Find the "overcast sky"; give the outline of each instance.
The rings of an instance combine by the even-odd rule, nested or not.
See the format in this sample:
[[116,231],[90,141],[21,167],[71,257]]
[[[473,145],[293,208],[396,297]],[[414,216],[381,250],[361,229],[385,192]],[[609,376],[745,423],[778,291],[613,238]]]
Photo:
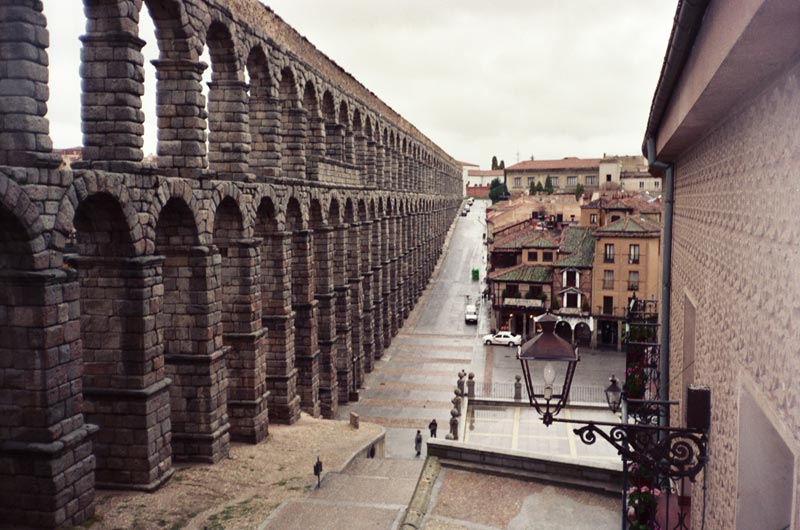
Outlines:
[[[605,154],[638,154],[651,101],[663,59],[677,0],[494,0],[402,0],[277,0],[264,3],[452,156],[487,168],[494,154],[509,165],[528,158],[599,157]],[[44,0],[50,30],[51,96],[48,110],[55,147],[81,145],[79,56],[84,24],[80,0]],[[153,44],[145,46],[147,85],[143,107],[146,114],[145,153],[155,152],[154,71],[149,61],[158,55]],[[153,28],[145,16],[139,36],[153,43]]]

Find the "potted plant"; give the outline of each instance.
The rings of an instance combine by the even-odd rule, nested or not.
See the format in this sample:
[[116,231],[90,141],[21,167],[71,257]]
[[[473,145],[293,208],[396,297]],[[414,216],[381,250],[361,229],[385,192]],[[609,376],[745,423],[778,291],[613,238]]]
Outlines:
[[647,378],[644,370],[642,366],[638,364],[629,366],[626,370],[626,379],[624,385],[624,389],[628,397],[634,399],[641,399],[644,395],[647,383]]
[[656,488],[651,489],[647,486],[636,487],[632,486],[628,491],[628,511],[627,516],[630,524],[628,530],[661,530],[655,519],[657,507],[657,498],[661,496],[661,491]]

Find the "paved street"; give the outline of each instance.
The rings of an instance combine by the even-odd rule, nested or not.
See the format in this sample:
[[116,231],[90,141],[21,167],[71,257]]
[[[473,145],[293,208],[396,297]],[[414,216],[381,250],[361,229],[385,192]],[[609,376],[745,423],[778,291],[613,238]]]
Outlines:
[[[434,417],[438,421],[440,438],[447,433],[454,388],[459,370],[475,373],[478,384],[500,393],[509,393],[513,387],[514,376],[521,373],[514,349],[503,346],[484,346],[479,337],[488,332],[488,303],[481,304],[478,325],[464,323],[464,312],[467,296],[480,303],[480,286],[483,279],[485,249],[482,238],[487,201],[476,201],[468,215],[457,218],[446,253],[436,273],[406,322],[372,373],[367,376],[360,401],[340,408],[339,418],[346,418],[350,411],[355,411],[366,421],[377,422],[387,428],[387,457],[414,458],[413,440],[416,430],[420,429],[427,439],[427,425]],[[602,392],[611,373],[621,374],[624,366],[624,353],[581,351],[582,359],[576,370],[574,387],[595,388],[595,393]],[[527,444],[540,449],[549,445],[556,454],[575,455],[575,445],[554,428],[540,432],[532,410],[524,409],[521,414],[523,432],[536,428],[535,436],[543,435],[555,438],[544,444]],[[514,441],[497,436],[498,447],[515,446],[520,448],[527,443],[525,434]],[[473,267],[481,269],[481,282],[470,280]],[[508,426],[498,424],[498,435]],[[484,442],[495,437],[485,435]],[[594,448],[585,454],[595,453]],[[571,411],[573,418],[578,411]],[[482,426],[489,426],[486,419]]]

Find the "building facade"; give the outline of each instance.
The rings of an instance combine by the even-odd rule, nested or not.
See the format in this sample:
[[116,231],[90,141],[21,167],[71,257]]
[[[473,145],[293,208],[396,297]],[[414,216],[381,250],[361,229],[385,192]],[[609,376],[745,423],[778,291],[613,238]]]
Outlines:
[[592,288],[593,314],[597,321],[595,342],[597,346],[621,349],[624,337],[623,323],[626,317],[630,300],[634,295],[639,299],[658,300],[660,293],[660,244],[661,226],[639,216],[625,216],[593,231],[596,241],[593,268]]
[[506,168],[506,184],[509,192],[513,194],[518,192],[527,193],[532,185],[540,184],[544,187],[549,176],[552,187],[556,193],[574,193],[576,188],[580,183],[588,193],[589,192],[599,189],[599,169],[600,159],[584,159],[573,157],[558,160],[529,160],[520,162]]
[[[427,282],[460,201],[462,180],[458,163],[258,1],[175,0],[83,2],[88,24],[82,42],[82,160],[60,170],[61,157],[53,154],[46,111],[48,93],[47,24],[42,2],[0,0],[0,38],[3,42],[0,120],[0,335],[0,524],[40,528],[71,527],[92,516],[95,486],[153,491],[171,479],[174,461],[217,462],[226,456],[231,439],[254,444],[266,440],[269,422],[294,423],[302,412],[333,418],[340,404],[356,398],[364,377],[392,340]],[[158,76],[158,150],[155,166],[143,163],[142,56],[137,24],[140,9],[148,8],[154,20],[161,57],[155,64]],[[199,56],[206,46],[213,59],[207,106],[200,85],[206,65]]]
[[800,44],[800,3],[788,0],[753,0],[732,2],[715,0],[695,3],[681,2],[653,102],[643,145],[654,173],[664,176],[668,205],[674,200],[674,211],[665,211],[665,254],[670,257],[665,274],[670,296],[662,302],[667,306],[667,345],[669,385],[662,390],[662,399],[678,400],[670,418],[673,425],[685,424],[686,390],[689,384],[706,385],[711,391],[710,457],[692,493],[692,527],[714,529],[797,528],[800,522],[800,389],[797,383],[800,370],[800,266],[800,231],[796,220],[797,165],[800,155]]

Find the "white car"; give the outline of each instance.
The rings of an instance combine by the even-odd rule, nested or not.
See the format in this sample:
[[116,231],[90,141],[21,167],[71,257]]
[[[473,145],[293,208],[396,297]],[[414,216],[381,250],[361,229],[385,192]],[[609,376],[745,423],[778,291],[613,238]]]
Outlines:
[[478,314],[476,305],[470,304],[465,307],[465,323],[478,323]]
[[487,345],[507,345],[511,347],[521,345],[521,336],[506,331],[502,331],[493,335],[491,334],[483,336],[483,342]]

